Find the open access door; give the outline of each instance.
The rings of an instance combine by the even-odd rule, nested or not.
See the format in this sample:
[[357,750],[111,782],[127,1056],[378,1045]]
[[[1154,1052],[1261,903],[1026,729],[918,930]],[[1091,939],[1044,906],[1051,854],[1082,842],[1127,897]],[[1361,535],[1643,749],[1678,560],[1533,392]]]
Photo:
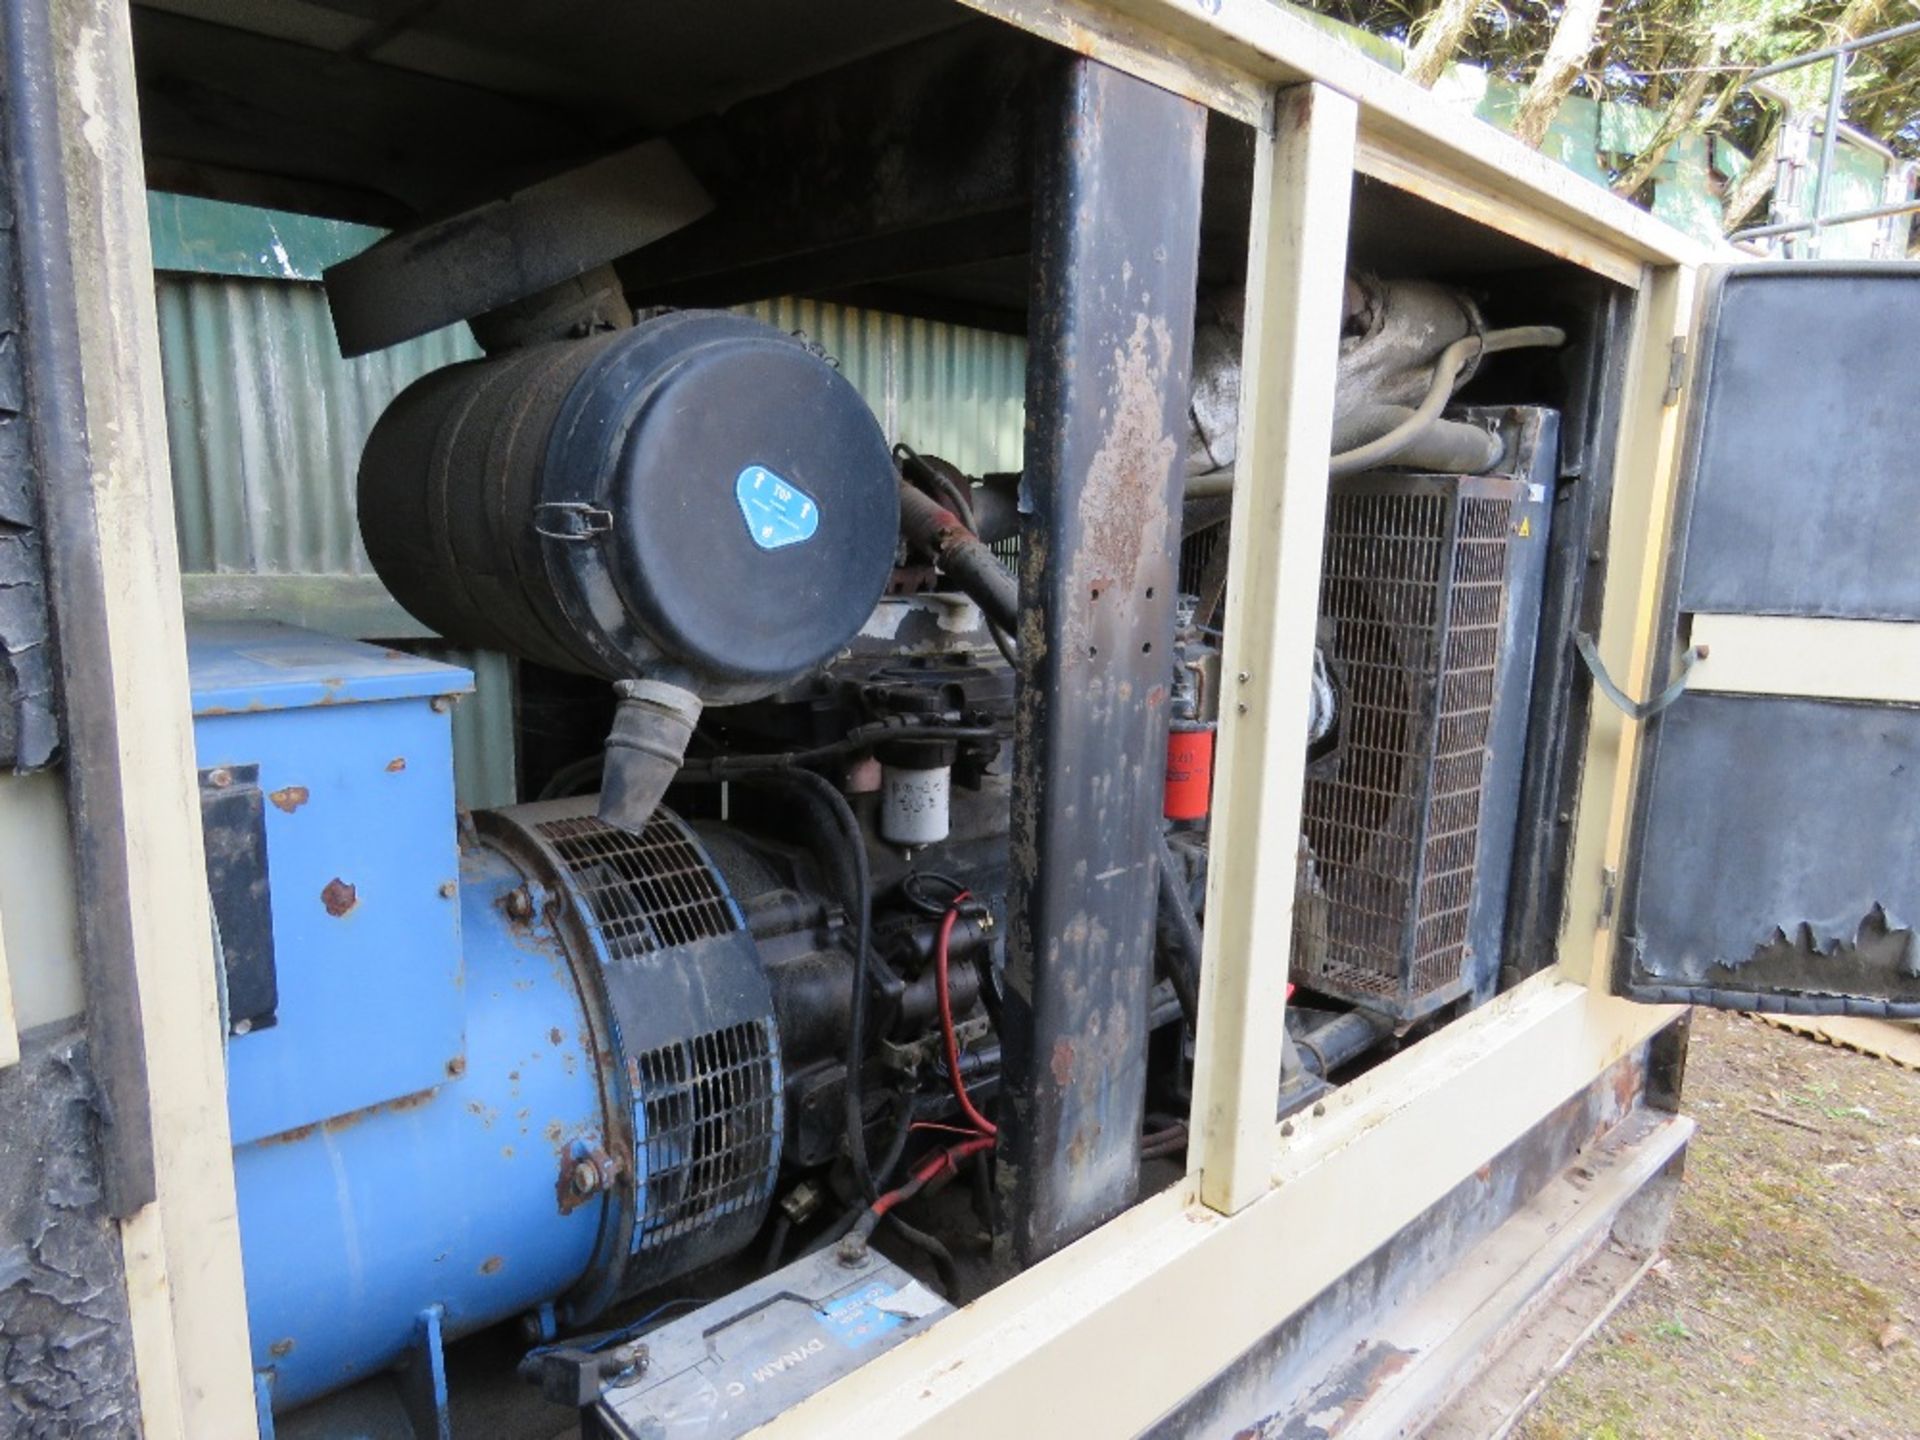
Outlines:
[[1920,266],[1776,263],[1727,267],[1711,272],[1705,289],[1679,498],[1678,563],[1669,573],[1664,618],[1678,656],[1698,656],[1680,697],[1648,722],[1618,924],[1617,988],[1634,999],[1778,1012],[1920,1017],[1920,602]]

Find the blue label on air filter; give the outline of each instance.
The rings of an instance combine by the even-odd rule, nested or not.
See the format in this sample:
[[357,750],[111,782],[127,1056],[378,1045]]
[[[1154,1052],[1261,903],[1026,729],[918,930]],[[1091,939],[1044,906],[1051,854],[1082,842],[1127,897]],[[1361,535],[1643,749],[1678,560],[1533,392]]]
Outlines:
[[816,533],[819,523],[819,508],[812,498],[764,466],[750,465],[741,471],[736,482],[736,496],[754,543],[764,550],[772,550],[806,541]]

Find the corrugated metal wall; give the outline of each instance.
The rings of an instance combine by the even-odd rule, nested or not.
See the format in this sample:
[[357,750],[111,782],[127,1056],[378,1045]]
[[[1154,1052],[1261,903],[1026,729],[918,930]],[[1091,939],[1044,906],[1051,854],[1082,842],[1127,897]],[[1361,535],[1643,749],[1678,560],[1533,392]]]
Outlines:
[[[355,472],[365,437],[387,402],[420,374],[478,353],[464,325],[351,362],[339,356],[323,292],[312,282],[163,271],[156,282],[181,565],[193,593],[199,577],[364,577],[370,574],[355,522]],[[943,456],[971,473],[1020,468],[1024,397],[1024,343],[1020,338],[809,301],[779,300],[747,308],[749,313],[819,343],[873,407],[888,437]],[[502,656],[441,650],[435,656],[476,670],[477,694],[456,712],[456,771],[461,802],[477,808],[514,799],[512,666]],[[315,609],[309,582],[295,613],[325,624],[325,604]],[[365,604],[361,604],[338,628],[366,634]],[[275,602],[269,589],[258,602],[271,614]]]
[[163,273],[156,286],[181,564],[184,571],[250,574],[361,574],[369,568],[358,538],[354,502],[355,470],[366,436],[386,403],[420,374],[480,353],[463,325],[350,362],[340,357],[323,293],[316,284]]
[[804,334],[830,354],[873,409],[890,441],[903,441],[920,451],[939,455],[969,474],[1019,470],[1022,462],[1025,344],[1023,338],[872,311],[788,298],[742,308],[779,329]]

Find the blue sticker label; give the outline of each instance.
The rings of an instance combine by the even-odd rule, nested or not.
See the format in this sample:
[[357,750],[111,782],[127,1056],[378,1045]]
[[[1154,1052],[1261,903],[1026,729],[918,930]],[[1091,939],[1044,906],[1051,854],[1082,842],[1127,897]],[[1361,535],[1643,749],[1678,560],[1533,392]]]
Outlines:
[[736,482],[736,496],[754,544],[765,550],[773,550],[806,541],[816,533],[819,525],[819,507],[812,498],[764,466],[750,465],[741,471]]
[[880,1305],[897,1294],[893,1287],[881,1281],[875,1281],[858,1290],[826,1302],[819,1310],[821,1322],[847,1348],[859,1348],[905,1323],[903,1316],[881,1309]]

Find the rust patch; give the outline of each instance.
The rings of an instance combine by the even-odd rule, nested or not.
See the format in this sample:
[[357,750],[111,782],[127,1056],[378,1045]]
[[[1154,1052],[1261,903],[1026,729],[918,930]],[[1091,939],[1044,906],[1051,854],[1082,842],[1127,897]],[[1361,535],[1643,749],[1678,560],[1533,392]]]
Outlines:
[[300,1143],[323,1131],[333,1134],[352,1127],[372,1115],[382,1112],[401,1113],[426,1106],[435,1098],[436,1090],[428,1089],[398,1098],[298,1127],[254,1142],[262,1146]]
[[614,1183],[623,1167],[603,1150],[597,1148],[583,1155],[576,1155],[567,1146],[559,1152],[559,1172],[556,1188],[557,1205],[561,1214],[569,1214],[586,1204]]
[[1062,1087],[1068,1086],[1072,1083],[1075,1067],[1075,1053],[1071,1038],[1063,1037],[1055,1043],[1050,1062],[1051,1073],[1056,1084]]
[[358,1124],[379,1107],[371,1107],[352,1111],[342,1115],[332,1117],[324,1121],[321,1128],[329,1134],[337,1134]]
[[1122,610],[1130,608],[1139,559],[1164,548],[1169,521],[1167,481],[1174,468],[1178,444],[1166,428],[1162,397],[1174,349],[1173,337],[1163,317],[1139,313],[1127,342],[1113,352],[1116,408],[1084,481],[1078,515],[1085,540],[1074,558],[1078,590],[1091,594],[1092,587],[1114,584],[1129,592]]
[[404,771],[407,767],[407,763],[404,757],[396,757],[384,767],[390,773],[396,773]]
[[508,892],[497,902],[507,918],[517,926],[527,926],[534,917],[534,905],[531,895],[526,886],[521,885]]
[[[1361,1415],[1391,1379],[1405,1369],[1414,1357],[1411,1351],[1378,1341],[1364,1344],[1325,1378],[1303,1403],[1296,1414],[1311,1414],[1316,1433],[1334,1437],[1343,1433],[1356,1416]],[[1234,1440],[1261,1440],[1271,1432],[1266,1422],[1236,1432]],[[1291,1425],[1286,1433],[1295,1433]]]
[[503,1256],[495,1255],[484,1261],[479,1268],[479,1273],[490,1276],[499,1272],[505,1264]]
[[265,1137],[255,1143],[264,1146],[300,1143],[318,1132],[320,1127],[317,1122],[297,1127],[270,1137]]
[[309,801],[311,793],[307,786],[291,785],[270,792],[268,797],[272,804],[285,813],[292,814]]
[[357,905],[357,888],[337,876],[325,886],[321,893],[321,900],[328,914],[336,918],[343,917]]
[[1644,1075],[1639,1056],[1635,1055],[1617,1064],[1611,1077],[1612,1096],[1616,1113],[1624,1114],[1634,1106],[1644,1088]]
[[549,1039],[551,1044],[558,1047],[563,1041],[563,1032],[557,1027],[551,1027],[549,1033]]
[[272,1343],[269,1348],[270,1355],[276,1358],[282,1358],[291,1353],[295,1347],[295,1341],[291,1338],[283,1338]]
[[465,1072],[466,1064],[464,1056],[456,1056],[447,1061],[446,1070],[450,1077],[457,1078]]

